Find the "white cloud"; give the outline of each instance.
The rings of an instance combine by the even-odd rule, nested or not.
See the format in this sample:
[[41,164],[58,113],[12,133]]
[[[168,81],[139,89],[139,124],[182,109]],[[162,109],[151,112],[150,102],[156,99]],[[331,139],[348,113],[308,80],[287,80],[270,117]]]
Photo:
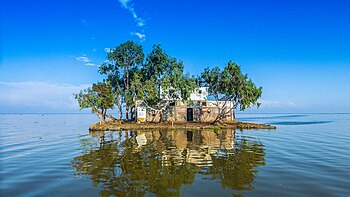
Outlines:
[[66,111],[78,112],[79,108],[77,103],[74,97],[73,93],[78,93],[82,89],[86,88],[90,86],[90,84],[73,85],[71,84],[57,84],[46,82],[42,82],[28,81],[26,82],[0,82],[0,109],[6,110],[7,109],[14,109],[18,111],[22,110],[25,111],[31,110],[44,112],[59,111],[59,112]]
[[141,18],[139,18],[135,11],[134,6],[133,8],[133,4],[131,4],[132,0],[119,0],[120,3],[122,7],[128,10],[132,15],[136,22],[137,18],[138,19],[144,20]]
[[142,27],[145,26],[145,22],[144,19],[140,18],[137,18],[136,21],[138,27]]
[[[128,10],[132,15],[132,17],[133,17],[137,27],[143,28],[146,25],[145,20],[137,15],[131,0],[119,0],[120,3],[122,7]],[[145,37],[147,37],[143,34],[138,33],[141,35],[143,35],[142,37],[138,36],[140,39],[141,42],[145,41]],[[131,35],[138,35],[135,33]]]
[[112,50],[109,48],[105,48],[104,51],[108,53],[109,52]]
[[96,66],[96,64],[92,63],[86,63],[83,65],[90,66]]
[[96,66],[96,64],[91,61],[86,55],[84,55],[74,58],[79,61],[84,62],[84,65],[89,66]]
[[127,4],[132,1],[130,0],[119,0],[120,4],[121,2],[122,7],[127,8],[128,8],[128,5]]
[[131,35],[133,35],[137,36],[140,40],[141,42],[145,41],[146,35],[138,32],[131,32]]
[[79,61],[80,61],[87,63],[92,61],[85,55],[84,55],[74,58]]

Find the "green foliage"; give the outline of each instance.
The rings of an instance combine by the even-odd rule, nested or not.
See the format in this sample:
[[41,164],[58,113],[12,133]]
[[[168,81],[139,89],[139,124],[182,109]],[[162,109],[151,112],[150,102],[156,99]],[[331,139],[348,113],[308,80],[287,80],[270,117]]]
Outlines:
[[194,76],[191,76],[188,74],[184,75],[179,79],[178,87],[176,87],[180,90],[181,94],[181,97],[183,101],[189,100],[190,96],[190,95],[198,85]]
[[153,49],[146,59],[146,63],[143,66],[144,74],[146,78],[150,78],[152,77],[158,79],[156,80],[160,80],[161,76],[164,75],[170,62],[170,57],[165,53],[161,47],[162,46],[158,44],[153,46]]
[[126,108],[126,117],[128,120],[128,113],[130,109],[134,112],[136,101],[143,101],[148,108],[160,113],[167,113],[170,103],[177,100],[188,101],[192,92],[201,84],[209,88],[209,94],[214,97],[217,101],[230,101],[234,103],[233,108],[240,107],[240,111],[253,106],[259,106],[258,100],[261,96],[262,92],[262,88],[255,85],[252,80],[242,73],[240,67],[235,63],[230,61],[222,71],[217,67],[212,69],[206,68],[199,78],[184,73],[184,66],[182,61],[168,55],[159,44],[154,45],[151,52],[145,57],[142,46],[132,41],[128,41],[121,44],[107,53],[107,60],[99,68],[99,73],[105,76],[104,82],[95,84],[91,87],[80,92],[76,97],[81,108],[91,108],[93,112],[104,114],[106,110],[117,106],[121,117],[123,106]]
[[78,94],[75,94],[75,100],[76,98],[81,109],[88,108],[92,108],[92,112],[95,112],[101,104],[101,100],[98,96],[96,92],[90,87],[80,91]]
[[239,106],[239,110],[243,111],[248,108],[255,106],[259,107],[261,105],[258,101],[262,94],[262,87],[257,87],[250,78],[248,80],[248,76],[242,73],[240,66],[230,60],[223,70],[220,70],[220,68],[216,67],[212,69],[206,68],[198,80],[203,85],[208,87],[208,92],[210,96],[214,97],[219,112],[217,117],[214,122],[223,120],[226,115],[230,113],[234,114],[234,110]]
[[132,41],[128,41],[121,44],[114,49],[107,53],[107,57],[108,61],[100,66],[99,70],[102,75],[107,75],[107,80],[111,82],[115,93],[119,94],[118,95],[117,103],[120,113],[122,108],[121,104],[122,102],[126,103],[127,111],[134,104],[135,92],[131,91],[130,88],[133,79],[138,71],[138,66],[142,64],[144,60],[144,55],[142,46]]
[[107,109],[112,109],[114,106],[114,101],[115,97],[113,93],[111,84],[110,83],[102,82],[98,82],[97,84],[93,84],[92,87],[82,90],[77,94],[75,94],[75,97],[78,101],[81,110],[82,109],[87,108],[91,108],[93,113],[95,113],[98,115],[102,115],[102,121],[104,121],[106,114]]
[[160,110],[161,109],[166,110],[166,108],[169,104],[169,101],[179,100],[180,99],[184,100],[188,100],[190,94],[194,89],[196,87],[195,78],[188,75],[183,75],[184,69],[183,62],[171,57],[167,54],[163,50],[160,45],[154,45],[151,53],[147,56],[146,61],[142,68],[143,80],[144,84],[143,89],[143,93],[140,98],[144,100],[150,107]]
[[144,59],[144,55],[142,46],[132,41],[128,41],[126,42],[121,44],[114,49],[107,53],[107,59],[114,62],[117,67],[121,67],[127,69],[132,69],[136,66],[142,63]]
[[114,107],[114,102],[113,104],[114,99],[114,95],[112,91],[112,87],[110,83],[102,82],[98,82],[97,84],[93,84],[92,88],[94,92],[96,92],[98,97],[101,101],[100,106],[101,109],[110,109]]
[[209,95],[213,96],[217,101],[232,101],[234,104],[235,109],[238,105],[242,111],[253,106],[260,106],[260,103],[258,101],[262,94],[262,87],[257,87],[250,78],[248,80],[248,76],[243,74],[239,65],[231,61],[224,67],[222,71],[217,67],[212,69],[206,68],[202,74],[200,79],[203,85],[207,86]]

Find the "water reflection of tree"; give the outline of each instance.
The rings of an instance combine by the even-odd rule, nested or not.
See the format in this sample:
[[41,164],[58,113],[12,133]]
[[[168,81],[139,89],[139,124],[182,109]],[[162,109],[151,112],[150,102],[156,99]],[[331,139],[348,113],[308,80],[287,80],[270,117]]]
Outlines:
[[265,165],[265,161],[264,157],[265,155],[264,148],[259,141],[249,141],[246,139],[241,139],[236,145],[235,152],[234,156],[224,157],[213,157],[213,166],[205,173],[212,175],[212,179],[219,179],[223,187],[238,190],[253,190],[254,188],[252,184],[258,171],[256,167],[260,166]]
[[[134,151],[138,148],[133,137],[121,142],[117,141],[106,141],[96,150],[91,149],[89,153],[76,157],[72,162],[77,171],[77,175],[89,175],[95,187],[100,184],[101,188],[101,196],[107,196],[114,195],[121,196],[126,195],[131,196],[135,196],[143,195],[149,192],[160,195],[173,196],[177,196],[181,186],[185,184],[191,184],[198,170],[195,166],[186,164],[182,165],[166,166],[162,166],[162,161],[159,159],[160,153],[155,147],[161,146],[162,142],[147,144],[141,151]],[[94,146],[90,144],[89,146]]]
[[[213,179],[219,179],[224,188],[239,190],[249,190],[253,189],[252,184],[257,173],[256,167],[264,164],[264,149],[260,141],[243,139],[237,140],[234,149],[230,151],[230,154],[211,154],[212,166],[202,167],[187,162],[186,155],[190,149],[199,149],[204,146],[208,147],[207,134],[199,132],[195,135],[185,131],[154,131],[147,134],[147,145],[140,147],[135,138],[138,132],[121,132],[117,135],[117,139],[113,138],[113,135],[107,136],[100,133],[97,138],[82,139],[82,151],[83,155],[75,158],[72,163],[77,172],[77,176],[88,175],[92,181],[94,186],[101,186],[101,195],[106,196],[115,195],[120,196],[129,195],[127,196],[142,195],[149,193],[167,196],[178,196],[180,191],[181,186],[192,184],[197,173],[203,173],[208,175]],[[169,160],[164,166],[164,154],[169,154],[169,150],[179,152],[174,155],[167,156]],[[215,134],[221,145],[226,134],[223,132]],[[218,150],[226,152],[223,147],[219,147]],[[189,136],[191,141],[184,143],[179,141],[189,140]],[[178,135],[180,132],[184,132],[183,135]]]

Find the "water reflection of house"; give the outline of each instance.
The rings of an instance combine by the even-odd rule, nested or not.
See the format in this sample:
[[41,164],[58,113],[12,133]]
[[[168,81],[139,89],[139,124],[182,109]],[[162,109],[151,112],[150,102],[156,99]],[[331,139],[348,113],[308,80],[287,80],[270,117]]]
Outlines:
[[[262,143],[254,138],[246,139],[241,137],[235,140],[235,130],[224,130],[217,133],[210,131],[187,131],[183,130],[171,131],[149,131],[145,132],[124,130],[117,132],[102,131],[98,132],[90,131],[91,137],[81,136],[81,153],[71,161],[73,167],[76,171],[73,176],[89,178],[95,187],[99,189],[102,196],[143,196],[148,195],[171,196],[181,196],[185,191],[187,185],[195,184],[197,175],[203,175],[222,186],[225,190],[232,189],[236,192],[250,191],[254,189],[254,181],[260,166],[265,165],[265,149]],[[198,166],[212,166],[210,167],[196,167]],[[238,144],[233,144],[234,140]]]
[[[135,139],[139,145],[148,145],[153,144],[161,154],[162,165],[166,166],[171,165],[180,165],[185,162],[194,164],[198,166],[209,166],[213,165],[212,156],[226,156],[233,153],[234,145],[235,130],[225,130],[218,133],[211,131],[207,131],[203,130],[199,131],[185,131],[187,130],[179,131],[151,131],[143,132],[141,131],[137,132],[137,136],[143,136]],[[138,147],[136,151],[142,151]]]
[[[223,108],[228,112],[233,105],[233,103],[229,101],[210,101],[208,98],[208,91],[207,87],[201,87],[194,90],[190,95],[190,101],[181,101],[181,99],[172,100],[166,97],[162,97],[163,101],[167,101],[170,102],[170,106],[168,108],[168,114],[164,114],[163,119],[164,121],[185,122],[209,122],[215,120],[219,112],[218,106]],[[160,114],[148,108],[142,102],[138,101],[136,111],[137,119],[142,122],[158,122],[160,119]],[[233,110],[225,115],[225,120],[232,121],[234,120],[234,114]]]

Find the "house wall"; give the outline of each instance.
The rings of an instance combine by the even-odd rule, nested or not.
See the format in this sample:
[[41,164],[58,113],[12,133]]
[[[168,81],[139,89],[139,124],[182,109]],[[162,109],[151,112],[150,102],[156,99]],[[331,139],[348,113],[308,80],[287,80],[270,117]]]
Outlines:
[[[212,107],[202,107],[201,121],[204,122],[212,122],[217,118],[219,111],[217,107],[215,106],[216,107],[210,106]],[[234,120],[234,117],[231,116],[233,116],[232,113],[230,113],[225,116],[224,120],[229,121]],[[226,111],[230,110],[228,109],[230,108],[225,108]]]
[[203,101],[207,100],[208,95],[207,88],[205,87],[199,87],[201,88],[196,88],[190,95],[190,100],[195,101]]
[[160,118],[160,114],[158,113],[152,112],[154,111],[147,110],[146,117],[146,122],[159,122]]
[[[215,106],[212,102],[204,101],[196,101],[186,104],[181,102],[177,102],[175,106],[171,106],[168,110],[168,114],[163,114],[163,121],[186,122],[187,122],[187,108],[193,108],[193,121],[196,122],[211,122],[215,120],[217,116],[219,111],[216,105]],[[160,113],[156,113],[152,111],[148,110],[147,109],[146,117],[146,121],[149,122],[159,122],[160,118]],[[224,120],[231,121],[229,120],[234,120],[234,116],[233,118],[231,113],[224,118]],[[228,106],[225,110],[229,110]]]

